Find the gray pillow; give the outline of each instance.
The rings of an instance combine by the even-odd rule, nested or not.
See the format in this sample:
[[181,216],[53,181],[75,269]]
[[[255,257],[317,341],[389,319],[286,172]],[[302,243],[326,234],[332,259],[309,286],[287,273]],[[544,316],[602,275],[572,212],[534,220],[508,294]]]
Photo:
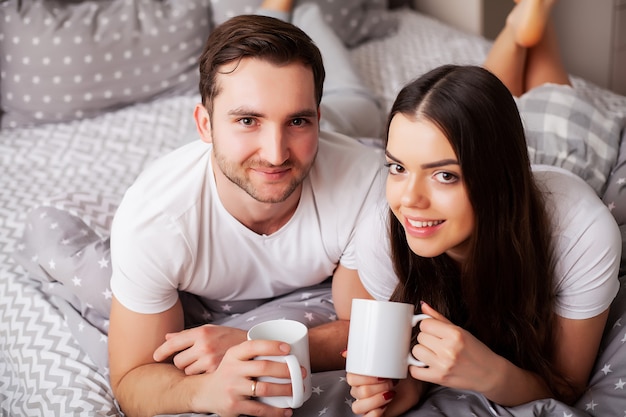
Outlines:
[[[296,5],[308,2],[317,3],[326,21],[348,47],[353,47],[365,41],[386,36],[395,31],[398,23],[396,18],[385,11],[388,9],[387,0],[296,0]],[[236,15],[247,14],[253,14],[261,4],[263,0],[212,0],[213,24],[217,25]]]
[[162,95],[189,92],[198,87],[197,60],[211,29],[210,20],[210,0],[99,0],[77,1],[33,0],[26,1],[9,0],[0,3],[0,109],[3,113],[0,120],[0,126],[7,128],[92,117],[107,111]]

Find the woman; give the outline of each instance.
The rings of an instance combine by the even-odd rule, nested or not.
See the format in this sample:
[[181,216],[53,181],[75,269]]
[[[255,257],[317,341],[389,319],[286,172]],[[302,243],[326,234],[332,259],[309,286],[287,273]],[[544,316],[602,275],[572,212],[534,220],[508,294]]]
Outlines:
[[[567,171],[553,167],[531,166],[522,123],[512,94],[520,94],[551,81],[564,97],[575,96],[556,54],[554,35],[546,20],[553,2],[521,0],[509,17],[486,62],[484,67],[445,66],[431,71],[405,87],[397,97],[389,117],[386,151],[388,170],[386,193],[390,211],[387,228],[382,213],[372,213],[371,222],[363,221],[359,273],[365,287],[373,297],[416,304],[416,309],[434,318],[423,320],[411,353],[429,366],[425,368],[410,367],[410,377],[399,382],[348,373],[355,414],[395,416],[417,404],[429,384],[476,391],[499,405],[513,406],[550,396],[571,404],[584,390],[596,356],[611,301],[617,293],[621,239],[615,222],[592,188]],[[390,249],[384,252],[371,236],[389,231]]]

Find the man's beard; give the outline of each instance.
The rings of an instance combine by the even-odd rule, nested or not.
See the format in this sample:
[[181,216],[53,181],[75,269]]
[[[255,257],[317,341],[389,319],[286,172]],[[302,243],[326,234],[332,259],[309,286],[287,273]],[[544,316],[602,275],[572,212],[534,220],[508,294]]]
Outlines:
[[242,165],[237,165],[230,162],[218,151],[214,145],[213,150],[218,167],[227,179],[236,185],[257,201],[263,203],[281,203],[288,199],[291,195],[302,183],[307,176],[311,168],[312,164],[303,170],[301,168],[298,175],[292,178],[290,182],[277,194],[273,193],[266,195],[257,187],[253,183],[245,173],[251,168],[291,169],[292,170],[300,168],[294,166],[290,160],[279,166],[273,166],[259,160],[248,160]]

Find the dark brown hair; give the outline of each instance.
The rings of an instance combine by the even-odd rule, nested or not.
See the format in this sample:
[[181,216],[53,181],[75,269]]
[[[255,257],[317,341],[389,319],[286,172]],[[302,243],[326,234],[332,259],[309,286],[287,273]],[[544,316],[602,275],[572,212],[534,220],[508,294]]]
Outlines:
[[456,324],[466,329],[497,353],[520,367],[537,373],[545,379],[554,393],[562,392],[566,384],[553,367],[555,322],[554,257],[551,235],[551,225],[546,212],[544,199],[533,178],[522,124],[515,102],[506,86],[493,74],[481,67],[447,65],[433,70],[405,86],[398,95],[390,113],[387,128],[396,114],[400,113],[413,120],[425,119],[435,124],[448,139],[459,161],[465,186],[475,215],[475,229],[469,241],[469,257],[461,267],[445,254],[432,258],[419,257],[409,248],[403,227],[391,212],[389,224],[393,263],[400,281],[391,300],[413,303],[416,307],[423,300],[445,315]]
[[216,76],[223,65],[233,62],[237,62],[246,57],[262,59],[280,65],[299,62],[311,68],[313,74],[317,104],[321,103],[325,73],[321,53],[309,36],[300,29],[293,25],[275,18],[256,15],[241,15],[232,18],[215,28],[210,35],[200,58],[200,77],[199,88],[203,104],[211,114],[213,100],[220,91],[216,83]]

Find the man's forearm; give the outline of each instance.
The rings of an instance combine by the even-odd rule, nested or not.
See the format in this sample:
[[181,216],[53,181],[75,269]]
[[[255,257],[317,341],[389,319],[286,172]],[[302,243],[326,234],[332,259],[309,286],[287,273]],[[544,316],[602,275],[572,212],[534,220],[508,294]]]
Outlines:
[[119,383],[114,392],[122,410],[127,417],[135,417],[152,416],[160,414],[178,414],[192,411],[192,399],[198,384],[194,379],[198,376],[187,376],[172,364],[158,363],[153,363],[135,369],[127,374]]
[[313,372],[318,372],[341,369],[345,369],[345,359],[341,356],[341,352],[347,348],[347,344],[349,327],[349,320],[338,320],[315,327],[309,330],[309,345],[311,360],[311,368]]

